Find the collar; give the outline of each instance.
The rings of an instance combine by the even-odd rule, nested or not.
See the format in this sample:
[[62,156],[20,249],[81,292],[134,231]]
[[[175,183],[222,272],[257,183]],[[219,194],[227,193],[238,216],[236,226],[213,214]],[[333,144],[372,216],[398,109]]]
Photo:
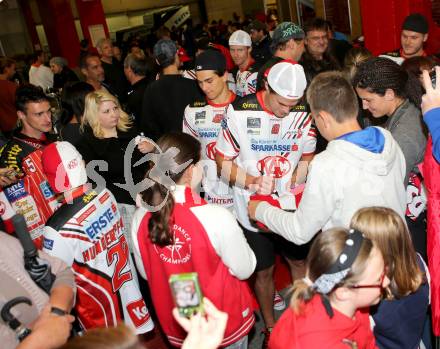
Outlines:
[[[407,59],[410,57],[407,57],[404,53],[403,49],[401,48],[399,51],[400,56],[405,59]],[[426,52],[423,50],[422,49],[422,54],[419,56],[425,57],[427,56]]]
[[274,113],[267,108],[264,102],[264,100],[263,96],[264,90],[260,91],[259,91],[256,93],[257,99],[263,110],[270,115],[274,115]]
[[14,138],[15,138],[25,143],[30,145],[35,148],[39,149],[49,144],[51,142],[48,139],[47,135],[43,133],[41,137],[42,138],[37,139],[32,137],[30,137],[22,133],[21,134],[21,130],[14,132]]
[[230,91],[228,100],[224,103],[214,103],[206,98],[207,103],[212,106],[215,107],[223,107],[227,106],[232,103],[235,99],[236,98],[236,94]]
[[37,68],[41,66],[43,64],[41,63],[32,63],[32,66]]
[[255,61],[251,56],[248,63],[248,64],[244,69],[240,69],[239,68],[240,72],[249,71],[250,67],[255,63]]

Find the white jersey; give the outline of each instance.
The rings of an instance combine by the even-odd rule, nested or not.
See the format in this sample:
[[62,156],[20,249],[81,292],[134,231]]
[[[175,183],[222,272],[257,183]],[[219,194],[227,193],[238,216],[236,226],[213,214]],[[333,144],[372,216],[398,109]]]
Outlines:
[[64,260],[73,269],[77,286],[77,295],[75,309],[81,325],[86,329],[116,326],[119,321],[123,321],[134,328],[138,334],[152,330],[154,325],[139,289],[137,275],[130,254],[128,246],[124,233],[124,229],[115,198],[109,190],[105,189],[99,193],[92,191],[85,193],[81,193],[70,203],[62,205],[48,221],[44,231],[43,250],[49,254]]
[[[227,85],[229,90],[235,93],[236,89],[236,85],[234,77],[230,72],[226,72],[227,76]],[[182,76],[185,78],[193,80],[197,80],[196,74],[195,70],[191,69],[193,70],[185,70],[181,72]]]
[[[303,105],[297,105],[285,118],[279,118],[268,111],[263,102],[262,91],[239,99],[228,107],[227,116],[222,125],[222,129],[217,140],[216,151],[226,159],[235,159],[234,163],[252,176],[272,176],[275,180],[275,189],[279,196],[290,192],[291,178],[298,163],[303,155],[311,154],[315,151],[316,143],[316,131],[312,124],[312,118]],[[234,207],[240,223],[248,230],[257,231],[257,229],[251,225],[248,217],[247,206],[251,193],[247,190],[234,186],[233,190],[234,198]]]
[[238,69],[234,74],[236,87],[236,92],[237,96],[242,97],[247,95],[257,93],[257,84],[258,68],[253,60],[252,60],[248,66],[243,70]]
[[204,176],[202,184],[205,195],[205,199],[210,203],[233,209],[233,197],[232,188],[226,183],[218,177],[215,159],[215,147],[218,136],[221,129],[221,123],[225,116],[228,105],[234,101],[236,97],[235,94],[231,94],[229,101],[223,104],[215,104],[205,99],[197,100],[186,107],[183,122],[183,132],[190,134],[199,140],[202,146],[202,157],[204,172]]

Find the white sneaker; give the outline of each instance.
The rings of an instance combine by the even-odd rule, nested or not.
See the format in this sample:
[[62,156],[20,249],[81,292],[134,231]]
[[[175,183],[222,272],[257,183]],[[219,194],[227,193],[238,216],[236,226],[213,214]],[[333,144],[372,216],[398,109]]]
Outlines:
[[273,308],[278,311],[284,310],[286,308],[286,304],[284,300],[280,294],[276,291],[275,290],[274,300],[274,304]]

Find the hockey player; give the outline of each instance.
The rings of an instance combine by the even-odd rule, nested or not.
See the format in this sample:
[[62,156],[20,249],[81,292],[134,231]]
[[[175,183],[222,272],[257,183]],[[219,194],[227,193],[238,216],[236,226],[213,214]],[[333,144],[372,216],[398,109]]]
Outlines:
[[236,94],[241,97],[256,92],[257,76],[259,67],[251,56],[251,50],[252,42],[249,34],[242,30],[237,30],[229,37],[229,45],[232,58],[237,67],[232,72],[235,79],[236,89]]
[[242,98],[231,104],[227,111],[227,118],[222,124],[223,128],[219,135],[216,147],[216,163],[224,176],[226,168],[230,169],[228,179],[233,188],[234,198],[234,207],[247,239],[257,258],[255,291],[266,326],[266,341],[275,322],[273,311],[274,284],[273,275],[275,260],[275,246],[280,248],[286,257],[291,270],[293,279],[304,276],[304,262],[308,249],[290,243],[271,234],[261,234],[249,220],[246,207],[252,193],[267,195],[276,191],[281,199],[295,200],[289,195],[291,186],[296,183],[294,172],[300,160],[311,161],[315,148],[316,140],[311,115],[303,110],[296,111],[295,107],[303,95],[306,85],[305,75],[301,66],[288,61],[284,61],[274,65],[269,71],[265,90]]
[[52,121],[49,100],[41,88],[31,85],[25,85],[18,88],[16,92],[16,106],[18,118],[22,126],[14,132],[12,139],[0,150],[0,168],[7,167],[11,170],[9,177],[18,181],[11,185],[4,187],[0,195],[0,215],[5,223],[7,232],[12,232],[13,228],[10,220],[16,211],[23,215],[31,235],[37,247],[41,249],[42,231],[45,223],[55,210],[58,204],[42,170],[41,163],[41,155],[43,148],[55,138],[48,133],[52,130]]
[[49,182],[54,191],[63,194],[63,204],[48,221],[44,231],[44,251],[65,261],[74,270],[77,293],[75,308],[78,319],[84,329],[115,326],[120,320],[132,326],[138,334],[152,330],[154,326],[145,303],[140,292],[136,272],[132,265],[128,244],[124,235],[124,229],[115,198],[107,188],[92,190],[88,182],[85,166],[81,156],[69,142],[58,142],[46,147],[42,155],[42,163]]
[[236,95],[228,89],[226,81],[227,76],[226,67],[226,61],[223,55],[219,51],[211,50],[206,50],[197,57],[195,62],[196,70],[196,77],[201,90],[205,93],[205,98],[196,100],[186,107],[184,116],[183,127],[183,132],[190,134],[199,140],[202,145],[202,162],[206,172],[203,181],[203,187],[205,194],[205,198],[209,203],[222,205],[227,208],[232,208],[233,204],[232,193],[228,184],[218,178],[215,160],[215,145],[228,105],[235,100]]

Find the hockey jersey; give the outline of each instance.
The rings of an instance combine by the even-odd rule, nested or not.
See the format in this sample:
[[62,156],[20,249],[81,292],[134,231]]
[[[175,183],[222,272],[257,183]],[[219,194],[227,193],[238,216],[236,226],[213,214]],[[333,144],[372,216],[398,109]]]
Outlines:
[[183,132],[190,134],[199,140],[202,146],[202,159],[204,171],[203,184],[203,189],[205,193],[205,199],[212,204],[218,204],[228,208],[233,206],[233,201],[232,190],[227,183],[218,178],[215,157],[215,148],[216,142],[221,126],[220,126],[225,116],[226,110],[229,104],[235,100],[235,94],[231,94],[230,98],[225,104],[215,104],[205,99],[196,101],[186,107],[183,122]]
[[[268,111],[264,104],[262,91],[255,94],[249,95],[237,100],[228,107],[227,116],[222,123],[222,129],[216,142],[216,151],[226,159],[234,159],[235,163],[249,174],[253,176],[272,176],[275,180],[275,189],[279,196],[290,192],[291,180],[294,171],[302,156],[314,152],[316,145],[316,131],[312,123],[311,114],[307,112],[304,105],[296,105],[286,117],[280,118]],[[247,206],[251,194],[248,190],[233,186],[234,206],[239,221],[247,230],[258,231],[251,224],[248,217]]]
[[132,262],[127,242],[124,233],[124,229],[114,196],[105,188],[102,192],[90,191],[86,192],[82,191],[73,193],[71,202],[63,204],[48,221],[44,231],[43,250],[49,254],[64,260],[67,264],[72,266],[77,287],[77,296],[75,308],[79,320],[83,328],[88,329],[99,327],[107,327],[116,326],[118,322],[123,320],[127,324],[133,326],[138,334],[150,331],[154,326],[145,303],[139,289],[137,275]]
[[0,189],[0,216],[4,222],[6,230],[11,233],[14,231],[11,221],[12,216],[16,213],[22,214],[24,217],[32,238],[37,247],[41,249],[43,229],[48,218],[52,215],[59,205],[54,193],[50,187],[45,176],[42,168],[41,159],[42,149],[50,142],[45,138],[40,140],[28,137],[18,132],[0,151],[0,167],[8,167],[16,171],[22,177],[17,182],[9,186]]
[[245,95],[253,94],[257,92],[257,85],[258,67],[252,59],[248,66],[244,70],[237,69],[231,72],[235,79],[236,91],[236,95],[240,97],[247,96]]

